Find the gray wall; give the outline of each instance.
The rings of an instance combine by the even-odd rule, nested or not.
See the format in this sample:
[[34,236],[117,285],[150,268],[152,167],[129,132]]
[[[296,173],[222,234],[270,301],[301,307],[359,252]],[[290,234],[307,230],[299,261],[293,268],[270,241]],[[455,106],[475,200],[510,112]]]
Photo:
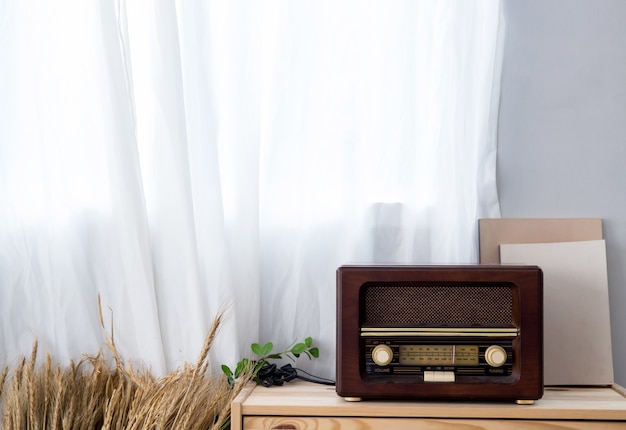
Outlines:
[[626,0],[504,0],[506,27],[498,139],[498,184],[502,217],[601,217],[606,241],[615,379],[618,384],[626,386]]

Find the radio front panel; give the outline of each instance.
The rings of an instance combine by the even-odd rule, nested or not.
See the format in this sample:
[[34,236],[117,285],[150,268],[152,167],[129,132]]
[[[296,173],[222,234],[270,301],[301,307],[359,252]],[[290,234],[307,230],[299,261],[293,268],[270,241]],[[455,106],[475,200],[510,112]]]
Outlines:
[[448,399],[487,399],[529,401],[538,399],[543,395],[542,272],[535,266],[344,266],[338,269],[337,346],[337,393],[345,398]]
[[[365,352],[363,356],[364,379],[374,381],[378,378],[386,378],[392,376],[400,376],[399,382],[409,376],[414,377],[411,382],[430,382],[433,372],[445,372],[449,379],[459,382],[476,380],[482,383],[492,383],[491,378],[501,379],[505,377],[511,377],[513,365],[513,349],[511,340],[503,339],[484,339],[471,341],[457,340],[452,343],[446,340],[422,342],[403,338],[399,339],[362,339],[363,347]],[[476,376],[489,378],[475,379]]]

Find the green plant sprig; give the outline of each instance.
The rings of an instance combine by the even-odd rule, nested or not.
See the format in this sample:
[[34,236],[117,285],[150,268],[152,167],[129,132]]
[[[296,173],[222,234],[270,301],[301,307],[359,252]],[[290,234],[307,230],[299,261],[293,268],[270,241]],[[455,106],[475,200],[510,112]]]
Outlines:
[[263,345],[256,343],[251,344],[251,352],[258,357],[254,360],[248,358],[244,358],[238,362],[234,371],[224,364],[220,367],[228,379],[228,381],[232,386],[242,376],[251,378],[260,383],[257,377],[257,373],[264,365],[269,363],[269,360],[276,360],[281,359],[285,356],[293,361],[304,353],[309,359],[319,358],[319,349],[313,346],[313,339],[310,337],[306,337],[303,342],[295,342],[280,352],[273,352],[274,346],[272,342],[268,342]]

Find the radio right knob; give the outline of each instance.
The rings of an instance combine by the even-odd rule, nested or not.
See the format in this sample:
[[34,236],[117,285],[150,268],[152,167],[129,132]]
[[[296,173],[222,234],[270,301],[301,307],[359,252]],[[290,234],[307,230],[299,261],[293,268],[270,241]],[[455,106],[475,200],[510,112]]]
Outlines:
[[380,344],[373,348],[371,353],[372,361],[379,366],[385,366],[389,364],[392,360],[393,356],[393,351],[388,345]]
[[488,364],[493,367],[499,367],[505,364],[507,359],[507,354],[504,348],[499,345],[490,345],[485,351],[485,359]]

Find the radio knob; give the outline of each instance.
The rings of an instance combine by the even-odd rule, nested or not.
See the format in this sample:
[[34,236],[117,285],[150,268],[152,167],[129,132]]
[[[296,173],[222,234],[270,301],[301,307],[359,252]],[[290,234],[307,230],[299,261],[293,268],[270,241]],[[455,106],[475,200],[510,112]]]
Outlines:
[[372,361],[379,366],[385,366],[389,364],[392,360],[393,356],[393,351],[388,345],[380,344],[373,348],[371,353]]
[[498,345],[491,345],[486,349],[485,354],[485,359],[488,364],[493,367],[499,367],[505,364],[507,359],[507,354],[504,348]]

